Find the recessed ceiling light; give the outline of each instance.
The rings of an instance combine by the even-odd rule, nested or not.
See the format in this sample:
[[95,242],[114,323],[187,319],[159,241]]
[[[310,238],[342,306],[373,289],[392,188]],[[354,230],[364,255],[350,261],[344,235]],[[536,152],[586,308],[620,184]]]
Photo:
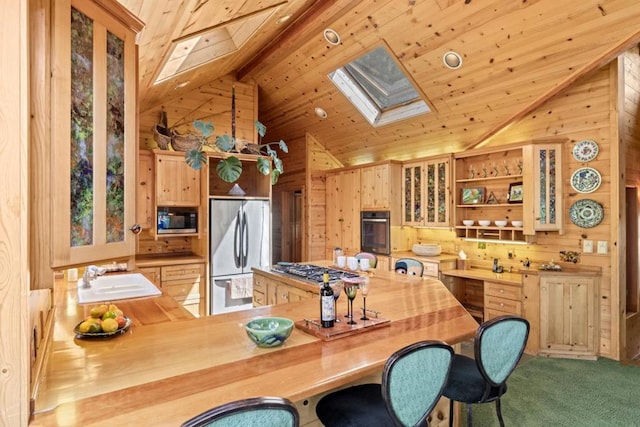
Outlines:
[[447,51],[443,56],[443,62],[447,68],[452,69],[457,69],[461,67],[462,63],[462,57],[457,52],[451,51]]
[[291,18],[291,15],[284,15],[276,20],[276,24],[281,24],[287,21]]
[[325,29],[323,33],[325,40],[330,44],[335,45],[339,45],[341,41],[339,34],[334,30],[332,29]]
[[189,81],[185,81],[180,83],[175,86],[175,90],[182,88],[186,86],[191,82]]
[[316,107],[315,110],[314,109],[316,115],[322,119],[326,119],[328,115],[326,111],[322,108],[320,107]]

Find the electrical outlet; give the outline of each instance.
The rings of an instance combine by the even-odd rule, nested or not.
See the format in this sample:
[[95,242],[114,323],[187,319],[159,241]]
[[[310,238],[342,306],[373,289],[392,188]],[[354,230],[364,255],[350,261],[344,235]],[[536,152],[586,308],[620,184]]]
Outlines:
[[478,242],[478,249],[486,249],[486,242]]
[[591,240],[583,240],[583,253],[593,253],[593,241]]
[[597,244],[597,253],[600,254],[607,254],[608,250],[608,242],[606,241],[598,241]]
[[511,248],[509,251],[508,249],[508,259],[513,259],[514,257],[514,252]]

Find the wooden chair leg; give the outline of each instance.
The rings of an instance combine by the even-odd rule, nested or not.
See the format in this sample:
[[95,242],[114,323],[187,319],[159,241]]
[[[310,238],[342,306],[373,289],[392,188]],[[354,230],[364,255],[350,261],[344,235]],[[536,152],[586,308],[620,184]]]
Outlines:
[[501,401],[499,397],[496,401],[496,411],[500,426],[500,427],[504,427],[504,423],[501,411]]

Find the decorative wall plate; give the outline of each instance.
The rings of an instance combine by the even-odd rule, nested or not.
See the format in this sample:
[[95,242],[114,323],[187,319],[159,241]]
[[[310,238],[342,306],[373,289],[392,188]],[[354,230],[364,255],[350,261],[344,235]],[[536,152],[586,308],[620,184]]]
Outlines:
[[571,177],[571,185],[574,190],[581,193],[591,193],[599,187],[601,183],[601,175],[596,169],[588,167],[584,167],[576,170]]
[[595,159],[599,151],[598,145],[595,141],[591,140],[583,140],[575,144],[572,151],[574,159],[580,162],[587,162]]
[[569,209],[569,215],[572,222],[579,227],[584,228],[591,228],[596,226],[603,220],[604,214],[603,206],[599,203],[590,199],[583,199],[575,202]]

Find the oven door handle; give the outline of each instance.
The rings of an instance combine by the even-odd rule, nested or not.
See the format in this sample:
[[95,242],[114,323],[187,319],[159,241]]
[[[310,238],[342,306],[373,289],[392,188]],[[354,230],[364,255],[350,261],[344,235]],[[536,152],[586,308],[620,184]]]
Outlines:
[[362,219],[362,222],[368,222],[379,223],[383,223],[388,222],[388,219]]

